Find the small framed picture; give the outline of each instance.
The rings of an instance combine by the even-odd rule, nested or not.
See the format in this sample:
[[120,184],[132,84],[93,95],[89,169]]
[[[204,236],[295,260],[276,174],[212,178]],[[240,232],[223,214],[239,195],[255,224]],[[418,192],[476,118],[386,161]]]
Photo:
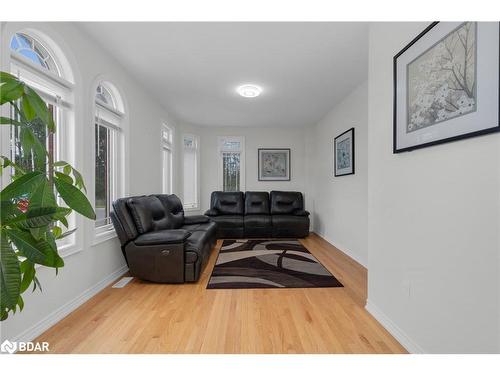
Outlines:
[[290,181],[290,148],[275,148],[273,149],[258,149],[258,168],[259,172],[258,181]]
[[393,152],[398,153],[485,134],[500,131],[499,112],[499,22],[433,22],[395,56],[393,61],[394,77],[394,101]]
[[355,148],[354,127],[337,136],[334,140],[334,176],[343,176],[353,174],[355,173],[355,161],[354,154]]

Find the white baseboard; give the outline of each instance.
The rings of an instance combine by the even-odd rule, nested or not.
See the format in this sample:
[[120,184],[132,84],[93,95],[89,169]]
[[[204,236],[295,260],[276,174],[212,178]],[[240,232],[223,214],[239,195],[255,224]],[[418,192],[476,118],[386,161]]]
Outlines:
[[25,342],[33,341],[37,337],[68,315],[117,279],[128,271],[128,267],[125,265],[112,273],[73,299],[50,314],[40,321],[10,340],[18,342],[20,341]]
[[316,234],[332,245],[336,248],[341,251],[348,256],[367,269],[367,265],[365,261],[359,258],[360,257],[345,247],[337,244],[325,235],[322,233],[318,231],[314,231],[312,232]]
[[377,307],[372,303],[368,299],[365,308],[390,334],[410,353],[415,354],[422,354],[426,353],[423,348],[422,348],[416,343],[402,330]]

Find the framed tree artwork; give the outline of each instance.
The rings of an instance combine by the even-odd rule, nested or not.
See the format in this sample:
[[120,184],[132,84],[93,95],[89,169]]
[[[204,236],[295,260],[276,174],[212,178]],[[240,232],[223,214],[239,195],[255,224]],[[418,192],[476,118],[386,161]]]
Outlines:
[[500,127],[499,116],[499,40],[499,22],[434,22],[399,52],[393,59],[394,77],[393,151],[397,153],[499,131]]
[[354,127],[337,136],[334,140],[334,177],[349,175],[355,173],[355,161],[354,154],[355,150]]
[[282,148],[266,149],[258,148],[258,168],[259,172],[258,181],[290,181],[290,148]]

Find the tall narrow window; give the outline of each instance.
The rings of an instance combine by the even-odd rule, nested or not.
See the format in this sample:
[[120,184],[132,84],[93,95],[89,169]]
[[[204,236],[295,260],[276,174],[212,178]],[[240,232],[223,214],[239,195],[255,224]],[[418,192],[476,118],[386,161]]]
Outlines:
[[197,137],[193,135],[183,135],[183,192],[184,208],[194,210],[199,209],[199,196],[198,192],[199,188],[198,183],[198,169],[199,151],[198,144],[199,142]]
[[[55,161],[62,160],[68,161],[77,167],[73,150],[75,146],[73,115],[73,78],[70,67],[63,53],[54,54],[54,49],[59,50],[48,38],[34,30],[14,33],[10,41],[10,72],[16,76],[39,94],[47,104],[54,121],[56,132],[49,132],[44,124],[38,118],[31,121],[29,125],[37,140],[46,147],[48,159]],[[6,139],[10,139],[10,151],[11,159],[25,170],[42,169],[47,169],[47,158],[38,159],[32,151],[26,152],[21,146],[21,128],[11,126],[10,131],[4,128]],[[76,238],[73,234],[57,241],[62,255],[69,254],[76,243]],[[74,214],[68,217],[70,227],[76,227],[76,219]],[[61,199],[60,204],[65,204]],[[16,116],[12,112],[12,117]],[[52,174],[52,170],[47,172]]]
[[162,128],[162,175],[163,179],[162,184],[163,194],[172,194],[173,190],[173,129],[163,123]]
[[121,154],[122,144],[122,129],[121,124],[123,116],[123,112],[118,105],[119,101],[118,95],[111,85],[103,82],[98,85],[95,95],[95,106],[96,110],[95,117],[95,206],[96,216],[95,227],[99,229],[99,232],[104,232],[112,229],[111,226],[110,213],[113,200],[117,199],[123,190],[122,167],[121,162],[123,158]]
[[218,149],[219,155],[219,185],[221,190],[231,192],[244,190],[244,176],[245,172],[244,167],[245,163],[244,150],[244,137],[219,137],[219,145]]

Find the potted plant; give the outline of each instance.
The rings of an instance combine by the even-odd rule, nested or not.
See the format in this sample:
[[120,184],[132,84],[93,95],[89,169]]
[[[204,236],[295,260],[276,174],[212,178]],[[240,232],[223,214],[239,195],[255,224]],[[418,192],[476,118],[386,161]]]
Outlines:
[[95,220],[95,212],[85,194],[86,190],[82,176],[75,168],[65,161],[53,160],[53,154],[47,151],[45,139],[56,131],[52,113],[36,91],[9,73],[0,72],[0,106],[9,105],[11,110],[9,117],[0,117],[0,126],[11,126],[15,131],[19,146],[16,155],[20,155],[19,160],[0,155],[0,174],[11,171],[11,182],[0,191],[0,320],[4,320],[18,309],[22,310],[24,306],[22,295],[32,285],[34,291],[37,287],[41,290],[40,282],[37,278],[37,264],[58,269],[64,266],[64,260],[59,256],[57,241],[72,234],[77,228],[68,229],[68,216],[74,211],[90,219]]

